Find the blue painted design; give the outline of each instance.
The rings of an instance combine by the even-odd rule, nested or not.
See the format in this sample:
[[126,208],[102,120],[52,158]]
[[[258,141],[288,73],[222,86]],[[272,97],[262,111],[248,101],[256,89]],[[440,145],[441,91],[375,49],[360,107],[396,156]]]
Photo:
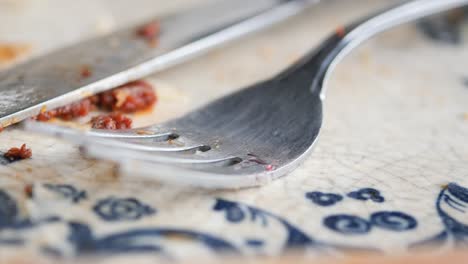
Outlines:
[[[76,222],[70,222],[69,226],[71,230],[69,241],[74,245],[77,255],[84,254],[114,254],[137,253],[157,253],[169,257],[169,253],[165,251],[164,245],[164,241],[169,241],[172,239],[183,239],[190,242],[199,244],[217,253],[234,253],[239,254],[239,251],[230,243],[222,239],[210,235],[189,230],[166,228],[151,228],[135,229],[109,235],[99,238],[95,237],[89,226],[85,224]],[[60,252],[50,247],[47,251],[54,252]]]
[[[37,226],[49,223],[54,223],[62,220],[59,217],[51,216],[41,219],[34,221],[28,218],[24,218],[20,216],[16,200],[15,200],[5,191],[0,189],[0,231],[4,229],[8,229],[18,231],[33,228]],[[0,245],[5,246],[19,246],[24,245],[26,240],[21,236],[21,233],[18,233],[15,237],[11,238],[0,238]]]
[[260,211],[254,208],[249,207],[245,207],[243,211],[241,204],[236,203],[225,200],[220,201],[218,198],[218,202],[214,205],[214,211],[225,211],[226,215],[226,220],[233,223],[241,223],[245,219],[246,215],[245,210],[250,216],[251,221],[255,222],[259,218],[263,226],[268,226],[267,216]]
[[393,211],[383,211],[381,212],[377,212],[372,214],[370,218],[371,224],[377,227],[393,231],[405,231],[415,229],[417,226],[417,222],[415,218],[407,214],[401,212]]
[[258,248],[264,246],[265,242],[265,241],[257,239],[248,239],[247,241],[246,239],[246,244],[251,247]]
[[356,191],[355,191],[348,193],[348,197],[355,199],[364,201],[371,200],[374,202],[379,203],[383,203],[385,200],[383,196],[381,194],[379,190],[372,188],[363,188]]
[[18,209],[16,203],[17,202],[4,191],[0,189],[0,228],[6,227],[14,225],[17,221],[18,215]]
[[439,233],[419,242],[415,243],[411,247],[439,246],[450,241],[456,246],[466,246],[468,243],[468,188],[463,187],[455,183],[449,183],[439,194],[436,203],[437,212],[444,226],[444,230]]
[[[260,215],[264,222],[275,221],[279,222],[285,229],[287,234],[287,237],[283,245],[283,251],[290,249],[303,249],[307,248],[322,249],[326,248],[343,251],[351,250],[355,251],[376,252],[376,250],[372,248],[351,247],[344,245],[333,244],[315,240],[297,227],[293,225],[283,218],[264,210],[243,204],[222,199],[217,199],[213,208],[215,211],[224,212],[226,220],[231,223],[239,224],[248,219],[248,214],[257,216],[255,217],[251,217],[249,221],[254,222]],[[232,217],[232,215],[241,215],[238,211],[242,211],[244,217]],[[266,226],[263,222],[261,226]],[[260,242],[251,242],[255,244]]]
[[330,193],[324,193],[316,191],[312,192],[310,192],[306,193],[306,197],[316,204],[322,206],[331,206],[339,202],[343,199],[343,196],[338,194]]
[[155,214],[156,210],[147,205],[144,204],[134,198],[118,198],[110,197],[99,201],[93,208],[94,212],[102,219],[108,221],[120,221],[137,220],[143,217]]
[[61,195],[66,198],[71,199],[73,203],[77,203],[83,199],[87,199],[87,195],[86,191],[81,191],[71,185],[61,184],[56,184],[58,185],[52,184],[44,184],[43,186],[49,190],[57,193]]
[[41,224],[55,222],[60,221],[60,217],[50,216],[44,219],[33,221],[27,218],[23,218],[19,215],[19,211],[17,206],[17,202],[6,192],[0,189],[0,229],[22,229],[31,228]]
[[339,233],[349,235],[354,235],[359,234],[359,235],[368,233],[371,229],[371,224],[366,220],[357,216],[344,214],[335,215],[329,216],[324,219],[323,224],[332,230]]
[[294,248],[310,246],[315,246],[318,244],[306,234],[294,226],[284,219],[280,217],[260,209],[234,202],[222,199],[217,199],[213,210],[223,212],[225,213],[225,217],[227,221],[238,224],[246,219],[246,214],[248,214],[252,217],[250,219],[253,223],[259,218],[261,219],[263,227],[267,225],[269,219],[275,220],[282,224],[286,230],[288,235],[283,248],[285,249],[290,248]]

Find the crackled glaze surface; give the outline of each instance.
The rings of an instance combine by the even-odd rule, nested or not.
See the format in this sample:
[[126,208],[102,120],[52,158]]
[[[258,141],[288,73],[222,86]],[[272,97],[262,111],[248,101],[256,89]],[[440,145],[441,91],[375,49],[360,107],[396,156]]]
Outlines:
[[[214,191],[168,186],[152,181],[138,179],[137,175],[116,175],[114,164],[81,158],[76,147],[64,142],[23,132],[17,128],[10,128],[0,134],[0,151],[25,143],[33,149],[33,159],[0,165],[0,253],[1,257],[32,256],[46,260],[95,255],[109,261],[135,259],[151,262],[157,259],[190,259],[194,257],[215,258],[223,254],[247,256],[278,256],[292,248],[298,248],[312,256],[325,254],[340,255],[351,249],[367,252],[397,253],[412,252],[429,245],[435,246],[438,252],[468,245],[468,92],[466,63],[468,56],[467,26],[461,28],[460,41],[436,41],[414,24],[401,27],[381,35],[360,47],[339,65],[330,83],[325,104],[325,125],[314,152],[301,167],[288,176],[261,188],[230,191]],[[215,98],[281,70],[321,40],[339,25],[388,3],[384,1],[337,1],[327,3],[288,22],[250,38],[239,41],[199,59],[151,77],[160,94],[160,103],[151,115],[136,116],[136,124],[142,125],[180,115]],[[99,33],[103,26],[113,27],[141,19],[136,12],[128,14],[124,3],[107,8],[111,1],[73,2],[74,8],[86,15],[72,20],[67,12],[48,8],[33,0],[26,0],[16,3],[0,0],[0,22],[0,39],[32,44],[34,54],[73,40]],[[52,37],[38,34],[34,29],[43,30],[41,23],[31,25],[30,21],[49,21],[52,17],[75,29],[64,32],[62,27],[51,27],[47,30]],[[162,10],[174,10],[185,1],[157,1]],[[26,184],[33,184],[32,199],[23,192]],[[145,17],[151,13],[142,5],[139,9]],[[32,31],[18,32],[26,23]],[[44,10],[51,14],[44,19]],[[146,5],[153,1],[140,1]]]

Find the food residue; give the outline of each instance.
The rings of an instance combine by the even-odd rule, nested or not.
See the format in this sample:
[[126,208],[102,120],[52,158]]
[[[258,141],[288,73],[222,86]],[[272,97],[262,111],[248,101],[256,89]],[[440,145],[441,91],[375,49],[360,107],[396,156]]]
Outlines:
[[25,194],[28,198],[32,198],[33,196],[33,185],[31,184],[27,184],[24,188],[24,192]]
[[31,48],[29,45],[21,44],[15,44],[11,43],[1,44],[0,42],[0,65],[12,62],[21,57],[25,55],[29,52]]
[[84,79],[91,77],[92,73],[91,68],[89,65],[82,65],[80,71],[80,77]]
[[102,109],[114,111],[118,111],[127,113],[131,113],[148,109],[156,103],[157,99],[155,92],[151,85],[147,82],[139,80],[141,81],[135,81],[116,88],[115,89],[98,94],[98,106]]
[[345,27],[341,26],[336,29],[336,34],[341,38],[342,38],[346,35],[346,31]]
[[113,114],[104,115],[100,115],[92,118],[91,120],[91,124],[92,128],[97,129],[105,129],[109,130],[124,129],[130,129],[132,125],[132,120],[129,118],[120,113],[111,113]]
[[4,157],[10,161],[14,161],[31,158],[32,154],[32,153],[31,149],[26,147],[26,144],[23,144],[20,148],[14,147],[10,148],[4,155]]
[[141,26],[137,31],[137,35],[140,37],[145,39],[150,45],[150,46],[155,47],[157,44],[159,35],[161,30],[160,23],[156,21],[154,21]]
[[48,121],[53,118],[59,118],[65,120],[71,120],[78,117],[82,117],[87,116],[94,107],[93,97],[89,97],[80,101],[72,103],[68,105],[54,109],[49,111],[44,111],[46,112],[41,111],[41,113],[35,117],[36,120],[41,121]]
[[103,92],[89,97],[77,102],[48,111],[43,107],[38,115],[34,119],[38,121],[46,122],[54,118],[58,118],[64,120],[71,120],[80,117],[86,116],[92,111],[96,109],[112,112],[108,115],[101,115],[96,117],[91,120],[92,127],[98,129],[124,129],[131,128],[132,120],[119,113],[133,113],[150,109],[157,102],[157,97],[152,85],[145,81],[140,80],[131,82],[108,91]]

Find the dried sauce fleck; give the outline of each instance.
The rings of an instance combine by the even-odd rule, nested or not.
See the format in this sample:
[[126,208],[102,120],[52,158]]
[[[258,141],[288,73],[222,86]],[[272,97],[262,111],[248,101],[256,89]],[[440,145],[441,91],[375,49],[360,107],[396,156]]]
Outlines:
[[24,188],[24,192],[25,194],[28,198],[32,198],[34,195],[33,185],[31,184],[27,184]]
[[92,118],[91,120],[91,124],[92,128],[97,129],[117,130],[120,129],[130,129],[132,126],[132,120],[129,118],[120,113],[111,113],[113,114],[105,115],[100,115]]
[[341,26],[337,28],[336,31],[337,37],[338,35],[341,39],[342,38],[346,35],[346,31],[345,27]]
[[82,66],[81,67],[80,72],[80,76],[83,80],[84,79],[91,77],[92,75],[91,67],[88,65],[84,65]]
[[26,147],[26,144],[23,144],[20,148],[14,147],[10,148],[4,155],[4,157],[10,161],[14,161],[31,158],[32,154],[32,150],[31,149]]
[[139,37],[143,38],[153,47],[157,46],[158,40],[160,33],[161,30],[160,23],[156,21],[154,21],[141,26],[136,32]]

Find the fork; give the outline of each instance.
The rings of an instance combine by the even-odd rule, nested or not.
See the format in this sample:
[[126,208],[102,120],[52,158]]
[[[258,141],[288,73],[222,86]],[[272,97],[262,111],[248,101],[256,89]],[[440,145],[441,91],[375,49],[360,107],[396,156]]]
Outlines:
[[172,183],[185,184],[215,188],[235,188],[261,185],[287,174],[296,168],[311,151],[318,137],[323,117],[322,104],[325,98],[325,88],[332,71],[340,60],[357,46],[374,35],[399,25],[433,14],[468,4],[468,0],[414,0],[396,6],[343,28],[339,29],[318,47],[292,66],[278,75],[218,100],[205,107],[174,120],[161,124],[135,129],[113,132],[105,132],[97,130],[82,131],[31,121],[26,122],[26,128],[30,130],[59,136],[81,145],[87,154],[93,157],[116,161],[124,172]]

